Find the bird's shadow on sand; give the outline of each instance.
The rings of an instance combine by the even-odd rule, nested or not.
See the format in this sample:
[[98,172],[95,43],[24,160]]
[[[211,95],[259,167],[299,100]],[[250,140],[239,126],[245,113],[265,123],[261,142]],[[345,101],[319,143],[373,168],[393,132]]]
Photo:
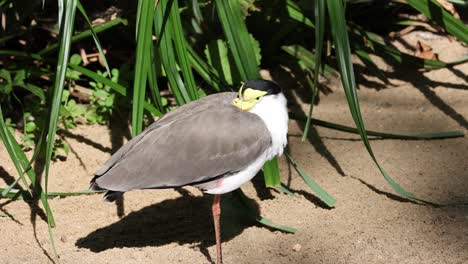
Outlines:
[[[185,244],[194,244],[209,260],[209,255],[206,248],[215,244],[213,224],[211,209],[212,197],[206,195],[202,197],[184,196],[174,199],[166,200],[157,204],[148,206],[138,211],[132,212],[118,221],[95,231],[77,240],[76,246],[80,248],[87,248],[94,252],[100,252],[108,249],[130,247],[160,246],[172,243]],[[255,223],[246,214],[245,210],[240,210],[241,203],[231,194],[222,195],[222,215],[221,219],[222,235],[222,241],[226,242],[238,235],[247,227]],[[256,208],[258,213],[258,207],[257,203],[252,203]]]

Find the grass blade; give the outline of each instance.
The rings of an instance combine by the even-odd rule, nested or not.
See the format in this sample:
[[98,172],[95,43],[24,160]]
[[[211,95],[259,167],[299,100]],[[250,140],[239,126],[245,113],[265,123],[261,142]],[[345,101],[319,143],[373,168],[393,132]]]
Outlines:
[[[17,200],[24,200],[28,201],[34,199],[27,191],[19,189],[12,189],[4,195],[2,194],[6,191],[4,188],[0,188],[0,198],[7,198]],[[62,197],[78,196],[85,195],[90,195],[104,192],[102,191],[88,190],[82,190],[84,191],[70,192],[49,192],[47,198]]]
[[171,7],[169,16],[171,33],[178,61],[178,65],[180,66],[185,85],[190,96],[190,100],[196,100],[198,97],[197,89],[189,61],[188,57],[187,44],[185,39],[180,17],[179,10],[178,0],[173,0]]
[[247,30],[243,17],[239,2],[231,0],[215,1],[217,13],[232,52],[235,62],[240,74],[242,81],[246,81],[252,79],[256,79],[260,78],[259,69],[255,57],[255,51],[253,47],[251,38]]
[[[119,24],[127,25],[128,21],[125,19],[120,18],[116,18],[93,28],[95,33],[100,33],[105,31]],[[93,35],[92,31],[91,30],[87,30],[73,36],[71,39],[71,43],[84,39]],[[55,50],[59,47],[59,43],[55,43],[51,45],[38,52],[39,57],[40,56],[44,56],[50,53]]]
[[238,189],[232,193],[234,197],[238,199],[243,207],[247,212],[249,217],[258,223],[264,226],[288,233],[294,233],[298,230],[295,228],[291,227],[277,224],[268,219],[265,218],[258,214],[254,207],[252,206],[251,202],[242,191],[241,189]]
[[0,108],[0,137],[3,142],[6,149],[18,173],[19,178],[18,176],[17,180],[2,192],[2,196],[9,192],[14,188],[20,179],[23,183],[24,187],[28,189],[26,190],[32,195],[30,188],[29,190],[29,185],[24,175],[22,166],[18,156],[20,155],[15,149],[13,145],[14,137],[12,140],[12,136],[7,127],[4,120],[1,105]]
[[380,36],[372,32],[366,31],[354,24],[351,28],[351,34],[356,41],[353,41],[353,49],[358,50],[362,49],[363,50],[370,49],[366,46],[366,42],[370,43],[373,50],[377,55],[381,56],[385,59],[394,64],[409,66],[417,68],[436,69],[457,65],[468,61],[468,56],[465,56],[457,60],[449,62],[445,62],[436,60],[424,59],[408,54],[402,52],[383,40]]
[[137,135],[142,131],[143,119],[143,104],[145,100],[147,78],[149,69],[151,69],[150,65],[151,61],[147,59],[149,50],[152,43],[152,23],[154,11],[154,1],[148,0],[140,0],[139,8],[142,8],[138,12],[139,16],[136,30],[137,34],[137,44],[136,55],[135,72],[133,89],[132,112],[132,135],[133,137]]
[[[379,137],[387,139],[415,140],[425,140],[442,139],[462,137],[465,135],[462,131],[453,131],[441,132],[425,133],[410,135],[403,134],[387,133],[370,130],[365,130],[367,135]],[[355,134],[359,134],[359,129],[343,125],[312,118],[310,122],[314,125],[336,130]],[[307,117],[303,115],[299,115],[291,113],[289,113],[290,118],[293,119],[303,121],[305,122]]]
[[437,1],[433,0],[406,0],[407,3],[430,19],[443,28],[449,33],[458,38],[458,39],[468,45],[468,27],[466,26],[459,20],[454,17],[441,6]]
[[319,70],[321,67],[321,61],[322,53],[324,38],[325,26],[324,21],[325,23],[326,7],[326,2],[323,0],[315,0],[315,25],[316,23],[315,32],[315,51],[316,53],[315,58],[314,79],[312,87],[312,92],[311,101],[308,114],[306,123],[303,134],[302,140],[303,142],[307,138],[310,126],[312,115],[313,108],[318,91],[318,84]]
[[385,75],[377,66],[373,61],[369,55],[365,50],[355,50],[356,55],[358,56],[361,61],[365,64],[366,68],[378,78],[385,83],[387,83],[389,82]]
[[[296,3],[291,0],[287,0],[286,6],[289,17],[294,20],[307,26],[314,28],[314,24],[311,21],[311,20],[306,17],[303,13],[301,9]],[[317,5],[317,2],[314,3]],[[320,20],[323,21],[325,20]]]
[[309,176],[304,172],[302,170],[297,164],[290,154],[286,152],[285,151],[285,155],[298,174],[303,178],[304,182],[308,185],[321,201],[322,201],[328,206],[332,208],[334,207],[336,203],[336,199],[330,195],[322,188]]
[[88,24],[90,28],[91,33],[94,40],[99,53],[101,57],[102,58],[108,74],[109,78],[112,78],[112,75],[106,58],[101,45],[98,37],[97,34],[94,29],[92,23],[89,18],[85,10],[79,0],[77,2],[77,7],[80,12],[85,19]]
[[[96,81],[108,86],[115,91],[124,97],[127,96],[127,89],[123,86],[92,71],[80,66],[72,64],[68,64],[69,68],[70,68],[81,73],[86,76],[95,80]],[[144,101],[142,106],[152,114],[156,116],[162,116],[162,113],[160,111],[150,104],[148,102]]]
[[157,74],[156,61],[159,59],[156,57],[156,53],[154,49],[154,45],[150,45],[149,50],[150,48],[150,56],[145,56],[145,60],[146,59],[150,61],[144,63],[149,65],[147,76],[148,76],[148,82],[150,86],[150,90],[153,102],[157,107],[160,112],[165,113],[165,110],[163,105],[161,96],[157,81]]
[[331,25],[333,29],[333,37],[338,65],[340,70],[342,83],[347,99],[351,114],[364,144],[368,152],[381,173],[394,190],[396,192],[400,195],[415,200],[419,200],[413,194],[408,192],[393,180],[379,163],[376,158],[370,145],[361,114],[357,93],[353,67],[351,60],[351,53],[346,25],[344,8],[342,0],[332,0],[327,2],[328,9],[330,17]]
[[225,80],[219,76],[217,70],[212,67],[207,63],[187,44],[187,48],[189,53],[189,59],[191,64],[194,69],[210,86],[212,88],[217,92],[228,90],[229,86]]
[[162,63],[170,84],[171,91],[173,92],[178,104],[181,105],[191,102],[192,100],[190,93],[182,80],[177,67],[175,50],[172,42],[173,38],[172,33],[172,25],[170,17],[171,15],[171,5],[173,4],[173,0],[160,0],[157,5],[153,21],[156,34],[158,38],[155,51],[159,52]]
[[[321,68],[316,66],[317,59],[316,55],[302,46],[298,45],[292,45],[288,46],[282,46],[281,49],[299,61],[305,66],[310,69],[317,70]],[[324,70],[323,75],[324,73],[325,77],[329,77],[336,74],[336,71],[330,66],[326,64],[322,65]]]
[[[58,119],[64,85],[65,78],[69,56],[71,43],[71,39],[73,34],[75,15],[77,0],[71,0],[66,2],[62,0],[64,8],[62,19],[60,22],[61,26],[60,33],[60,42],[57,67],[52,95],[49,105],[49,115],[46,123],[48,126],[46,135],[45,164],[45,183],[44,192],[47,197],[48,185],[50,166],[57,127],[57,123]],[[49,218],[51,211],[47,213],[49,235],[53,251],[56,257],[58,258],[57,250],[56,249],[52,231],[53,226]]]
[[263,168],[264,179],[266,187],[274,188],[279,187],[281,183],[280,181],[280,177],[274,177],[264,176],[267,175],[279,175],[279,171],[278,160],[275,158],[271,160],[266,162]]

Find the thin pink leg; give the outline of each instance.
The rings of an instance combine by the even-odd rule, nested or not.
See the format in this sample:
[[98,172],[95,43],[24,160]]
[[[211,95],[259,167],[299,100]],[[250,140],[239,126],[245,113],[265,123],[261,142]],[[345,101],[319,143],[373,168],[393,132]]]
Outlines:
[[214,194],[214,198],[212,206],[212,211],[215,230],[216,244],[217,260],[217,264],[222,264],[222,258],[221,243],[220,220],[221,211],[220,202],[221,197],[219,194],[215,195]]

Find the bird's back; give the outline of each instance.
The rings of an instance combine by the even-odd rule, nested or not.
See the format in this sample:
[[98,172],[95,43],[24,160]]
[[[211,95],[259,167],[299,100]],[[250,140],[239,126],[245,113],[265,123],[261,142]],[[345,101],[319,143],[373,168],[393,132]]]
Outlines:
[[262,120],[256,115],[241,110],[231,104],[237,93],[221,93],[212,95],[183,106],[169,113],[154,123],[139,135],[130,141],[114,154],[108,162],[97,172],[92,184],[96,188],[118,191],[126,191],[135,189],[158,188],[169,188],[209,181],[221,176],[241,170],[262,153],[269,145],[271,140],[269,132]]

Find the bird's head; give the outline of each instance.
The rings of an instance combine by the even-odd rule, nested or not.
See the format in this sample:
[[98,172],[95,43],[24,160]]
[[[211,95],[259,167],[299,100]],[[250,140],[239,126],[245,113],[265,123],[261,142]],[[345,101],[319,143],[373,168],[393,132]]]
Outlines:
[[249,110],[262,100],[262,98],[268,96],[272,95],[276,95],[282,92],[281,89],[275,82],[266,80],[250,80],[245,83],[240,87],[237,98],[233,99],[233,104],[240,109],[244,111],[248,111]]

